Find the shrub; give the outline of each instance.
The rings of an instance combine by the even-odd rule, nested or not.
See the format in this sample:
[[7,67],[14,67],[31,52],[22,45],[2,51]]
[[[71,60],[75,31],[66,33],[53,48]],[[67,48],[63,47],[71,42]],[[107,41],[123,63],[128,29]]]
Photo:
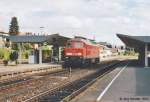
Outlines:
[[22,58],[24,59],[28,59],[29,50],[28,52],[28,50],[24,50],[23,52],[22,50]]
[[51,50],[42,50],[42,55],[43,59],[47,59],[51,57]]
[[2,48],[4,49],[0,48],[0,59],[7,60],[11,59],[10,58],[10,54],[11,50],[10,49]]
[[0,49],[0,59],[3,59],[4,57],[4,51]]

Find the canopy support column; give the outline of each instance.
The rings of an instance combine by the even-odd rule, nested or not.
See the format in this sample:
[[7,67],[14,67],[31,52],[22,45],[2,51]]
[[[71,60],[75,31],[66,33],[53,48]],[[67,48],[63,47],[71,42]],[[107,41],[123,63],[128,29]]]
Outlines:
[[42,64],[42,46],[43,45],[39,44],[39,64]]
[[148,50],[148,44],[145,44],[145,67],[148,67],[148,58],[147,54]]
[[23,44],[19,43],[18,46],[19,44],[19,64],[23,63],[22,62],[22,46],[21,45]]

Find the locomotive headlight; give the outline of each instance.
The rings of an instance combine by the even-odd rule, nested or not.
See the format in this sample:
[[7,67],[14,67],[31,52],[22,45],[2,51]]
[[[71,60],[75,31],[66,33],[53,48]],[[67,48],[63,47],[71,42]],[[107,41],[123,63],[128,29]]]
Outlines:
[[82,53],[77,53],[77,55],[82,55]]
[[66,53],[66,55],[74,55],[71,53]]

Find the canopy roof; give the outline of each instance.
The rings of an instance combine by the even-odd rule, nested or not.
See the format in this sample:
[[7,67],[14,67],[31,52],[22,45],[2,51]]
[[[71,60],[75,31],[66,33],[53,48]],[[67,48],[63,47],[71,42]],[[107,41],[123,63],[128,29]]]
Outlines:
[[63,46],[64,46],[64,44],[66,41],[70,39],[70,38],[62,36],[61,36],[58,34],[53,34],[51,35],[26,35],[12,36],[0,35],[2,37],[8,39],[12,42],[17,43],[40,43],[47,42],[52,45],[53,43],[57,41],[58,45]]
[[117,35],[127,46],[135,48],[139,48],[145,44],[149,44],[147,45],[150,46],[150,36],[132,36],[121,34],[117,34]]

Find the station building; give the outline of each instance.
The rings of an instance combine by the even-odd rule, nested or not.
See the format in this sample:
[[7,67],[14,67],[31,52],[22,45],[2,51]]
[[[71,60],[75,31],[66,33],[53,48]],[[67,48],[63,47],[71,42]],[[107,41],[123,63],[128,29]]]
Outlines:
[[[24,43],[29,43],[38,45],[37,49],[35,49],[39,52],[37,53],[36,54],[38,54],[36,58],[37,59],[39,64],[42,64],[43,60],[42,62],[42,47],[43,43],[47,42],[48,45],[52,45],[52,57],[56,58],[56,56],[59,61],[61,60],[61,48],[65,46],[65,44],[70,38],[63,36],[59,35],[59,34],[43,35],[22,35],[14,36],[16,35],[12,36],[13,35],[9,36],[7,34],[7,36],[3,34],[0,35],[0,36],[4,41],[8,41],[12,43],[17,43],[19,46],[19,59],[21,59],[22,51],[22,46],[20,46]],[[34,48],[33,50],[32,48],[33,52],[32,54],[35,54],[34,52]]]
[[132,36],[121,34],[117,34],[118,37],[124,42],[126,46],[133,48],[137,51],[138,51],[139,55],[138,58],[138,62],[142,65],[146,67],[150,66],[149,60],[149,56],[147,55],[149,55],[150,47],[150,36]]

